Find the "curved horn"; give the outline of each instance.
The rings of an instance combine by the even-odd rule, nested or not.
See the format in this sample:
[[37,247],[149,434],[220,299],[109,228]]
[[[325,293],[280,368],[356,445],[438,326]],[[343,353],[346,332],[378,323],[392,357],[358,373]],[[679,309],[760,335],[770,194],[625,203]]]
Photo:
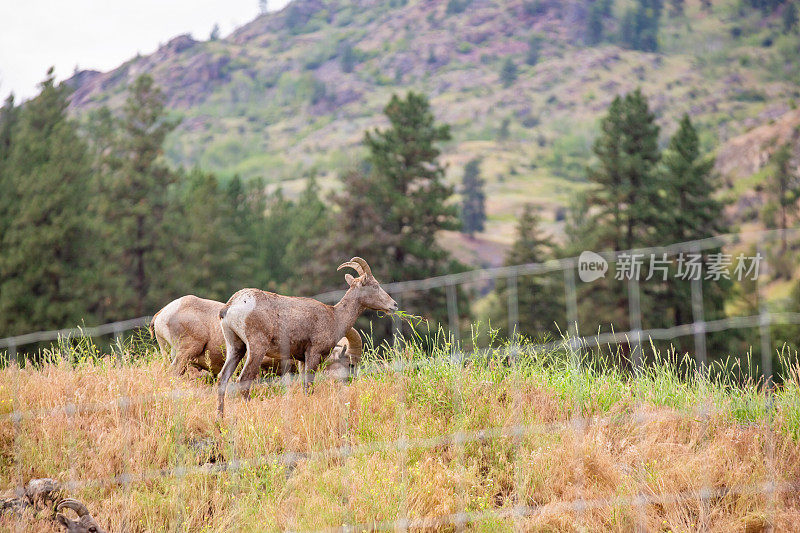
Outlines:
[[351,353],[352,359],[360,360],[363,353],[363,341],[358,331],[354,328],[350,328],[345,335],[348,342],[349,350]]
[[372,274],[371,269],[367,262],[363,258],[359,257],[354,257],[349,261],[359,264],[368,277],[374,277]]
[[365,272],[362,266],[358,263],[352,260],[350,260],[340,265],[337,269],[337,271],[347,267],[352,268],[357,272],[359,276],[363,275]]
[[88,508],[82,503],[77,500],[70,498],[60,501],[56,508],[56,511],[59,511],[63,508],[69,508],[73,510],[77,513],[80,518],[86,515],[90,515]]

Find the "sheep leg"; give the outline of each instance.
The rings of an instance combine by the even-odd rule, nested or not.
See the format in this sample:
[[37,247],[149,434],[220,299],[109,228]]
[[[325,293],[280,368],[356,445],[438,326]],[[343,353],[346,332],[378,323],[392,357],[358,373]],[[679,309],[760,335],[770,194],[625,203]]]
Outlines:
[[224,411],[224,399],[228,383],[236,368],[243,358],[246,350],[246,345],[231,332],[225,332],[226,346],[226,359],[222,369],[219,374],[218,397],[218,412],[221,416]]
[[192,358],[203,352],[204,342],[195,340],[190,338],[183,338],[177,345],[173,347],[173,360],[171,366],[171,370],[173,374],[179,376],[185,374],[188,368],[189,362]]
[[248,401],[250,398],[250,390],[253,383],[258,376],[265,353],[265,351],[258,346],[252,344],[247,346],[247,358],[239,379],[239,386],[242,397]]
[[311,353],[306,353],[305,358],[305,362],[303,372],[303,383],[304,391],[308,392],[310,385],[313,381],[316,369],[320,364],[322,358],[320,352],[315,352]]

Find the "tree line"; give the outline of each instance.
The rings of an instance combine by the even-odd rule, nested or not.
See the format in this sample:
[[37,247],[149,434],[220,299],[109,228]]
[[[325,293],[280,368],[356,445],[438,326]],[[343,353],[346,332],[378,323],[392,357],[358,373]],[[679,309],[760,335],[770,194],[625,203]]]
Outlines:
[[[178,125],[170,119],[163,95],[150,76],[142,75],[131,85],[125,105],[118,115],[102,107],[81,124],[67,113],[70,90],[63,84],[56,84],[51,69],[38,95],[19,107],[10,96],[0,111],[0,244],[0,336],[124,319],[150,314],[175,297],[189,293],[224,301],[239,288],[251,286],[291,294],[309,294],[342,287],[335,266],[355,255],[368,257],[378,279],[395,281],[422,278],[464,269],[435,240],[439,230],[460,228],[458,206],[448,201],[454,189],[445,183],[438,145],[450,138],[449,127],[435,121],[426,98],[412,92],[404,98],[394,96],[385,109],[391,127],[364,133],[369,155],[362,163],[341,173],[339,192],[323,199],[313,177],[297,199],[287,198],[280,189],[269,193],[263,180],[222,179],[200,169],[169,168],[162,156],[164,139]],[[438,309],[439,293],[408,295],[406,306]]]

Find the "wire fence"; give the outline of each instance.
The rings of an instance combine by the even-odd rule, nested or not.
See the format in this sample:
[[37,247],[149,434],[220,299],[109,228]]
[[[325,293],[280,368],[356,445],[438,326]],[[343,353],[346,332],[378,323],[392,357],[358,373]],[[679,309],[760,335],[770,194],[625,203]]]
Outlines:
[[[578,317],[578,281],[582,259],[573,257],[543,263],[484,269],[420,280],[382,284],[384,288],[400,302],[406,294],[444,288],[450,338],[457,347],[461,337],[457,289],[468,284],[506,279],[509,331],[519,330],[518,287],[519,278],[559,272],[563,273],[565,313],[570,325],[563,339],[517,347],[513,341],[505,349],[511,357],[518,348],[534,352],[562,349],[573,355],[583,350],[608,345],[627,345],[634,360],[642,359],[642,342],[692,336],[696,361],[701,368],[708,362],[706,334],[746,328],[758,330],[761,367],[765,381],[771,379],[773,342],[770,327],[777,324],[800,324],[800,313],[771,311],[766,304],[763,284],[755,277],[759,308],[758,314],[705,320],[701,282],[691,282],[692,321],[664,328],[642,328],[639,279],[632,276],[627,279],[630,330],[580,336]],[[227,460],[213,463],[123,473],[108,477],[69,480],[64,488],[77,491],[93,487],[122,488],[157,479],[180,479],[188,476],[229,475],[238,471],[278,464],[294,467],[301,461],[350,457],[395,451],[399,453],[403,476],[407,475],[409,453],[414,450],[434,450],[446,445],[463,451],[464,445],[496,439],[518,440],[534,434],[570,430],[582,436],[596,420],[581,414],[580,407],[566,420],[549,423],[520,422],[502,426],[442,433],[432,437],[410,437],[401,402],[401,435],[395,439],[301,451],[289,451],[253,457],[237,457],[234,452]],[[422,516],[410,516],[407,505],[391,520],[341,525],[327,531],[394,530],[460,528],[489,519],[516,521],[554,506],[573,512],[579,523],[581,514],[597,508],[623,506],[638,510],[640,517],[637,529],[643,530],[641,515],[648,506],[712,500],[746,494],[762,494],[773,499],[780,495],[800,493],[800,480],[780,481],[773,477],[735,486],[722,487],[704,484],[698,488],[654,494],[641,492],[627,497],[601,498],[557,498],[541,504],[520,504],[477,512],[467,510]],[[14,392],[13,409],[0,418],[12,422],[15,442],[22,430],[22,424],[62,414],[74,417],[109,411],[125,414],[134,407],[164,400],[179,402],[211,394],[179,386],[159,393],[135,396],[120,395],[114,402],[62,402],[50,408],[28,409],[21,406],[18,383]],[[732,246],[753,246],[766,258],[765,243],[788,237],[798,240],[800,229],[782,231],[742,233],[660,247],[614,252],[597,252],[599,256],[612,265],[636,255],[699,253]],[[0,339],[0,349],[6,349],[14,367],[20,347],[76,335],[92,337],[110,335],[119,340],[127,332],[147,325],[149,316],[93,327],[41,332]],[[358,373],[363,376],[389,372],[404,373],[428,364],[424,361],[393,361],[362,369]],[[706,423],[718,414],[706,405],[699,405],[690,412],[675,412],[672,416]],[[615,423],[648,424],[651,414],[635,411],[616,418]],[[344,295],[344,290],[317,295],[321,301],[334,302]],[[481,357],[480,352],[455,357],[452,364],[461,365],[471,357]],[[764,409],[770,409],[770,398],[764,396]],[[761,272],[762,277],[769,267],[764,262]],[[24,530],[24,524],[19,521],[18,530]],[[663,421],[664,413],[658,413],[657,418]],[[272,387],[268,381],[259,386]],[[234,383],[228,391],[237,390]]]

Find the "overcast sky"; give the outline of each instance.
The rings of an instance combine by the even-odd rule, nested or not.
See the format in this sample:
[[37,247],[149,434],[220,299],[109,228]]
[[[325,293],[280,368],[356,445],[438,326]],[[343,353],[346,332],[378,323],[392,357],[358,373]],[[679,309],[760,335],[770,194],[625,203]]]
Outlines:
[[[147,0],[129,1],[107,0],[0,0],[0,98],[4,99],[12,91],[18,100],[31,97],[37,93],[37,84],[44,78],[48,68],[54,65],[57,79],[63,80],[72,74],[76,66],[81,69],[110,70],[140,52],[146,54],[153,52],[160,44],[179,34],[190,33],[197,39],[207,39],[214,24],[219,23],[223,37],[237,27],[253,19],[258,13],[258,0]],[[289,0],[268,0],[268,8],[272,10],[282,8]]]

